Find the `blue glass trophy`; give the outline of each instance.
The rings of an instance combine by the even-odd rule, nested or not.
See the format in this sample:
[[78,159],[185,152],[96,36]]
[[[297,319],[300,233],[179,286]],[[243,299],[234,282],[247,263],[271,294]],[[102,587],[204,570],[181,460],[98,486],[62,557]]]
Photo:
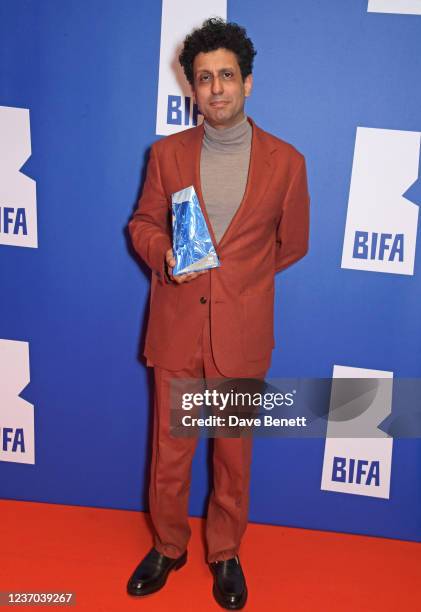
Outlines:
[[217,255],[204,217],[194,187],[191,186],[172,194],[173,253],[177,263],[173,269],[173,275],[178,275],[190,272],[196,272],[221,266]]

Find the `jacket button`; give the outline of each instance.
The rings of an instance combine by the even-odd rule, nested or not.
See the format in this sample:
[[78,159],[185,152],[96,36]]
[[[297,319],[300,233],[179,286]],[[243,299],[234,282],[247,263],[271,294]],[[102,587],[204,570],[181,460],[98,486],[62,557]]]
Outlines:
[[207,301],[206,297],[203,297],[203,295],[200,299],[200,303],[202,304],[206,304],[207,302]]

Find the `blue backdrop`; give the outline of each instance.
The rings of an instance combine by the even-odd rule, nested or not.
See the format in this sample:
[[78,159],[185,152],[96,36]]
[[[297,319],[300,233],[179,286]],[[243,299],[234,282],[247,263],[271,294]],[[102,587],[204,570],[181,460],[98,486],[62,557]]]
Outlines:
[[[149,286],[148,273],[139,266],[128,242],[127,225],[139,194],[148,147],[158,138],[155,133],[161,18],[161,3],[142,0],[87,0],[61,4],[53,0],[2,0],[0,11],[1,70],[0,105],[30,109],[32,155],[22,170],[37,181],[38,249],[0,246],[1,275],[0,338],[29,341],[31,382],[21,395],[35,406],[36,464],[0,463],[1,495],[6,498],[127,509],[147,509],[151,399],[150,376],[140,358]],[[333,363],[391,371],[397,376],[421,376],[420,257],[416,257],[414,276],[340,269],[356,129],[356,126],[421,131],[421,16],[367,14],[367,1],[262,0],[257,8],[254,0],[228,0],[228,19],[244,24],[257,49],[254,73],[254,91],[245,108],[259,126],[294,144],[306,157],[312,210],[310,251],[306,258],[276,278],[275,350],[269,376],[332,376]],[[420,440],[394,441],[390,500],[319,490],[325,440],[269,439],[255,439],[250,521],[418,540],[421,534]],[[208,486],[207,441],[201,440],[194,462],[190,507],[192,515],[203,515]]]

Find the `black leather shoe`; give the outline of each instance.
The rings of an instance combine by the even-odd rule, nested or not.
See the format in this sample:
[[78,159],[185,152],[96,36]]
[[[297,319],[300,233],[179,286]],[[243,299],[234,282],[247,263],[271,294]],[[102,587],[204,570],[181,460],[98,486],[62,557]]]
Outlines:
[[127,586],[127,591],[130,595],[141,596],[150,594],[161,589],[165,584],[169,573],[172,569],[177,570],[181,568],[187,562],[187,550],[179,557],[175,559],[166,556],[160,553],[153,547],[136,568],[129,580]]
[[241,566],[238,556],[227,560],[214,562],[209,564],[214,577],[213,594],[218,604],[224,608],[232,610],[243,608],[247,600],[248,593],[244,575]]

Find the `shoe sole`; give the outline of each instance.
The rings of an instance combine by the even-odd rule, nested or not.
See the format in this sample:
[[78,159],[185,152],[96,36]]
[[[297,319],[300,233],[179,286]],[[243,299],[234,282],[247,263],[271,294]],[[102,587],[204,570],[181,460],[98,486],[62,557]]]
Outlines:
[[146,588],[142,591],[131,591],[128,585],[127,589],[128,594],[134,596],[139,597],[149,595],[154,593],[160,590],[166,585],[167,579],[169,575],[172,570],[176,571],[182,568],[186,564],[187,560],[187,555],[186,555],[177,562],[177,563],[172,566],[165,575],[163,580],[157,587],[156,585],[152,588],[148,589]]

